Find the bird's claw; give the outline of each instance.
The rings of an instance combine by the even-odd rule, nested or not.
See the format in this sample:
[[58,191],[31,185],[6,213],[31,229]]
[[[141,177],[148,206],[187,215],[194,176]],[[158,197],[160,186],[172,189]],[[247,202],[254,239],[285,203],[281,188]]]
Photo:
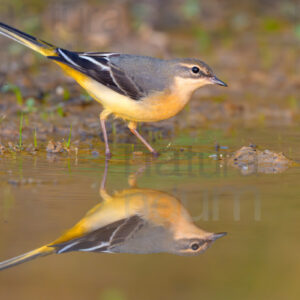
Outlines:
[[110,151],[106,151],[105,154],[106,159],[111,159],[112,155]]
[[160,153],[155,151],[153,151],[152,154],[154,157],[159,157],[160,155]]

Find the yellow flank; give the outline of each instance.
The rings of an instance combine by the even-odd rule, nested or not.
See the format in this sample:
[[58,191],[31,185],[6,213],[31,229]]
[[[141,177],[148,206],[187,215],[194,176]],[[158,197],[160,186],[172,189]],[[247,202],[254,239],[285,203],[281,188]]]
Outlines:
[[60,66],[65,73],[74,79],[83,87],[84,87],[84,83],[89,77],[82,73],[65,64],[58,61],[53,61]]
[[154,122],[162,120],[168,119],[174,116],[182,110],[189,100],[188,97],[181,97],[174,91],[167,91],[162,93],[155,93],[145,100],[141,102],[140,108],[137,113],[133,121],[150,122]]
[[119,201],[119,206],[121,202],[124,210],[131,214],[136,214],[143,215],[145,218],[150,220],[154,223],[159,224],[163,221],[172,223],[172,221],[176,220],[183,217],[186,218],[187,214],[185,210],[178,200],[174,197],[166,193],[155,190],[147,189],[132,188],[116,193],[113,197],[113,201]]

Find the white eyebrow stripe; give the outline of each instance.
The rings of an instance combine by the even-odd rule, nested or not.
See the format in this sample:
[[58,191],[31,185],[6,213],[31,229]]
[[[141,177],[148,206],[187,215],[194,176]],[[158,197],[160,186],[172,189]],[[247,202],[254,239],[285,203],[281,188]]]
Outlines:
[[87,248],[83,248],[78,251],[93,251],[99,248],[104,247],[109,245],[109,243],[107,242],[103,242],[98,245],[93,247]]
[[70,248],[74,245],[78,243],[77,241],[74,242],[62,248],[58,251],[56,252],[59,254]]
[[80,58],[88,60],[94,64],[100,66],[102,70],[109,70],[109,67],[106,66],[92,58],[88,56],[80,55],[79,56]]
[[196,63],[194,64],[184,63],[180,63],[181,66],[185,66],[186,67],[191,68],[195,66],[199,68],[201,71],[201,67],[197,64]]
[[69,63],[74,65],[78,67],[78,68],[82,68],[72,60],[59,48],[57,49],[59,53],[60,54],[61,54],[65,60],[69,62]]

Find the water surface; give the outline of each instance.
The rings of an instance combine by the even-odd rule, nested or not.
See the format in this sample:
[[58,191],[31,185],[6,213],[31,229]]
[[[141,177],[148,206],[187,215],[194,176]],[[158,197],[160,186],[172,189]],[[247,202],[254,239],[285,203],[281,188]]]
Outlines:
[[[149,156],[131,155],[125,154],[125,145],[114,145],[113,150],[115,154],[109,165],[106,188],[110,194],[129,189],[129,176],[147,164],[146,170],[137,177],[137,187],[165,193],[179,199],[197,226],[208,232],[228,232],[227,236],[218,240],[203,254],[189,257],[170,254],[117,254],[83,253],[74,252],[40,258],[0,272],[0,299],[192,299],[204,298],[213,299],[296,299],[299,294],[300,258],[299,252],[300,214],[299,191],[300,169],[297,165],[280,174],[266,174],[256,173],[246,176],[241,175],[240,171],[229,166],[224,161],[214,160],[214,140],[230,148],[220,151],[225,154],[253,141],[261,147],[284,152],[295,161],[300,161],[300,143],[298,128],[261,128],[256,130],[244,129],[229,131],[211,130],[179,136],[173,141],[171,149],[165,152],[156,160]],[[1,261],[41,246],[54,240],[80,220],[91,208],[100,203],[99,189],[105,168],[105,162],[102,155],[93,156],[87,146],[82,145],[78,155],[49,155],[42,151],[36,155],[22,154],[6,154],[0,157],[0,255]],[[167,141],[156,146],[166,150]],[[94,147],[104,146],[100,143]]]

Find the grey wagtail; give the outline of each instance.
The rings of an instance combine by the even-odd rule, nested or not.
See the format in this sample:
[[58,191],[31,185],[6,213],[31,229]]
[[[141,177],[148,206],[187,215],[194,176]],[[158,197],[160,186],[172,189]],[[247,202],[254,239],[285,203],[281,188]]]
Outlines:
[[138,122],[155,122],[173,117],[183,109],[190,99],[193,92],[202,86],[210,84],[227,85],[215,76],[211,68],[201,60],[189,58],[165,60],[151,57],[103,52],[73,52],[52,45],[0,22],[0,33],[38,52],[57,63],[67,74],[73,78],[97,101],[102,104],[104,109],[100,114],[100,121],[104,136],[106,156],[111,157],[105,123],[108,116],[112,114],[116,117],[124,119],[128,124],[130,131],[154,154],[158,154],[136,129]]
[[94,207],[73,227],[53,242],[24,254],[0,263],[0,270],[8,268],[39,257],[55,253],[59,254],[68,252],[77,251],[107,253],[125,253],[144,254],[164,252],[180,255],[195,255],[203,252],[217,239],[225,235],[227,233],[209,233],[198,227],[192,223],[191,217],[187,211],[176,198],[166,193],[150,189],[142,189],[135,186],[135,179],[130,178],[131,188],[116,192],[113,196],[108,194],[105,188],[106,172],[99,191],[102,201]]

